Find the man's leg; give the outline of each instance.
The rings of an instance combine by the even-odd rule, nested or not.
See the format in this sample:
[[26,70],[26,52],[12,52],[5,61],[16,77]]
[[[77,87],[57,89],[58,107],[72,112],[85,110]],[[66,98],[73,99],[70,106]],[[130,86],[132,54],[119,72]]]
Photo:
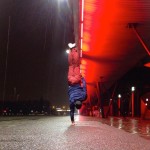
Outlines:
[[80,66],[80,58],[79,54],[76,49],[72,49],[72,50],[68,55],[69,68],[68,73],[68,81],[69,85],[79,84],[81,83],[81,79]]
[[72,124],[73,126],[75,123],[74,118],[75,106],[75,105],[72,101],[70,104],[70,116]]
[[68,75],[68,82],[70,85],[79,84],[80,84],[81,80],[80,67],[78,66],[79,67],[69,66]]
[[68,54],[68,58],[69,66],[79,66],[80,64],[80,58],[79,54],[76,49],[72,49],[70,53]]

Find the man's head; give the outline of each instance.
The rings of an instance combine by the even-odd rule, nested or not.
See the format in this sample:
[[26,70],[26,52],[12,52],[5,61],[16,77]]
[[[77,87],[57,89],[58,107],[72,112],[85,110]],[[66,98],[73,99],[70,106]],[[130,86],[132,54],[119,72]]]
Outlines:
[[75,103],[75,107],[78,109],[80,109],[82,106],[82,102],[80,101],[76,101]]

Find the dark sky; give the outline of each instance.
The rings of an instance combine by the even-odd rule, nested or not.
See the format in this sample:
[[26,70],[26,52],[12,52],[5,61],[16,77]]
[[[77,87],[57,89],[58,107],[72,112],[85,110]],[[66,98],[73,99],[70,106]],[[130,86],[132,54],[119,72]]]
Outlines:
[[[20,94],[19,99],[21,100],[38,99],[42,98],[47,99],[54,105],[59,105],[68,104],[67,85],[67,72],[68,68],[67,55],[65,51],[69,42],[73,42],[73,32],[72,13],[71,8],[66,1],[52,0],[0,0],[0,101],[4,100],[3,99],[4,85],[4,79],[6,82],[5,95],[5,100],[12,100],[16,88],[16,94]],[[10,29],[9,34],[9,41],[8,38],[8,29]],[[9,27],[9,17],[10,19],[10,28]],[[6,59],[7,61],[7,71],[6,68]],[[7,51],[7,44],[8,46],[8,54]],[[6,74],[6,81],[5,79],[5,72]]]

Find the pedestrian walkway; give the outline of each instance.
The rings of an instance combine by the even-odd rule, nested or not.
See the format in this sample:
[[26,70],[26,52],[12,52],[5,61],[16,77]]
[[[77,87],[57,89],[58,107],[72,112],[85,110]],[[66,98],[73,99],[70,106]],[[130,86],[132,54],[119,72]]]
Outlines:
[[75,117],[76,125],[72,127],[69,116],[48,117],[44,116],[17,117],[0,118],[0,150],[150,150],[150,140],[142,137],[138,134],[135,134],[131,132],[127,132],[123,130],[124,126],[124,120],[122,120],[122,124],[120,129],[116,122],[120,122],[121,118],[110,118],[104,119],[93,117],[89,117],[77,115]]

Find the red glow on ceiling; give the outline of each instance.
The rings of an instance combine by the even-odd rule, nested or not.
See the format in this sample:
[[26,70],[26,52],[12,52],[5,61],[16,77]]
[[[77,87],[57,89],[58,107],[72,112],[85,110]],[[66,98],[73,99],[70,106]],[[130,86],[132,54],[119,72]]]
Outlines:
[[[105,37],[108,36],[111,25],[110,25],[112,20],[116,17],[115,12],[117,11],[113,1],[99,0],[81,0],[80,2],[81,6],[81,12],[80,16],[83,16],[83,22],[81,18],[81,43],[82,46],[81,47],[83,55],[84,61],[82,58],[81,65],[81,71],[84,75],[90,85],[94,85],[99,80],[99,76],[97,74],[97,69],[99,66],[99,64],[96,64],[95,61],[93,61],[84,57],[84,53],[87,56],[93,56],[95,57],[100,56],[102,57],[105,53],[104,54],[104,49],[102,48],[105,42]],[[85,62],[86,62],[86,66],[82,67]],[[82,11],[82,8],[83,9],[85,10]],[[101,70],[102,72],[104,71],[102,70]]]
[[[114,20],[115,16],[115,12],[117,11],[113,1],[99,0],[100,1],[92,0],[84,0],[84,11],[83,30],[83,40],[82,42],[83,46],[82,50],[85,52],[90,52],[90,54],[95,55],[100,52],[99,51],[99,50],[105,41],[105,37],[108,35],[111,25],[111,20]],[[94,48],[94,52],[93,54],[93,50]]]
[[[149,2],[137,1],[124,1],[118,0],[120,1],[110,0],[80,0],[80,31],[79,35],[80,40],[79,41],[82,52],[82,56],[81,67],[81,73],[82,71],[87,81],[88,89],[90,94],[94,92],[96,83],[100,81],[100,77],[104,77],[103,82],[107,81],[108,88],[118,79],[130,68],[134,66],[136,62],[140,60],[144,55],[144,51],[143,54],[140,47],[138,50],[142,55],[138,56],[140,54],[136,53],[135,47],[137,46],[138,41],[136,36],[132,30],[126,27],[129,22],[136,22],[149,20],[149,11],[139,12],[147,8],[145,4],[149,4]],[[131,53],[136,55],[135,59],[131,60],[126,63],[127,59],[131,58]],[[144,31],[149,31],[146,27]],[[87,64],[84,67],[84,62]]]

